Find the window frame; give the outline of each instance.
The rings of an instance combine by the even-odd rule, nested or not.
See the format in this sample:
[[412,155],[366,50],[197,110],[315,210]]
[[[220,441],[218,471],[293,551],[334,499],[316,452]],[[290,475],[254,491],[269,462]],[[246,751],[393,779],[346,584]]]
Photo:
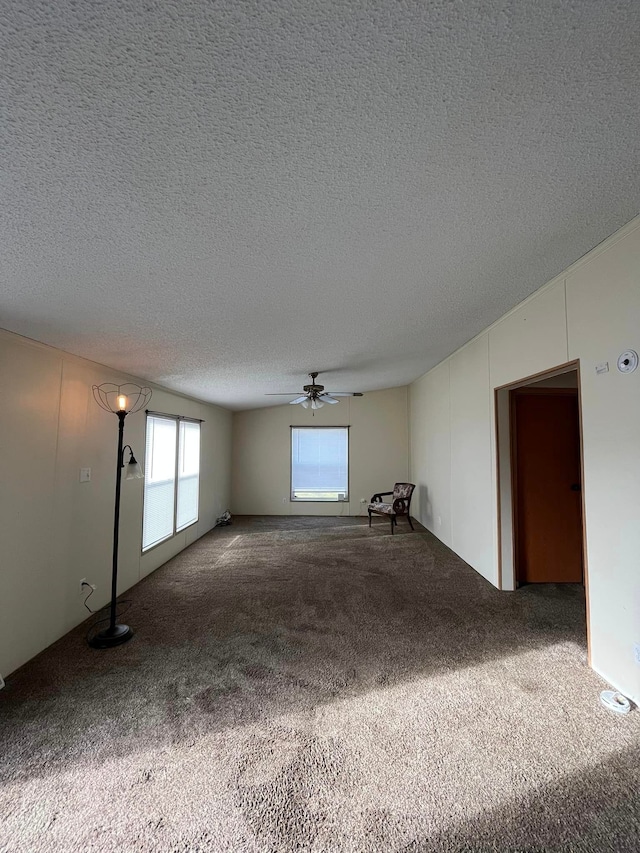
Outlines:
[[[182,533],[195,524],[199,523],[200,503],[200,482],[202,457],[201,450],[201,426],[204,421],[200,419],[177,415],[145,410],[145,430],[144,457],[146,463],[147,447],[148,418],[163,419],[175,422],[176,426],[176,434],[174,468],[174,485],[172,533],[146,547],[144,545],[144,516],[147,482],[147,473],[145,469],[141,530],[141,554],[145,554],[175,538],[178,534]],[[196,423],[199,428],[198,482],[198,505],[196,518],[177,529],[180,450],[180,422]]]
[[[319,503],[323,504],[336,503],[350,503],[350,425],[339,424],[331,425],[312,425],[305,424],[301,425],[290,425],[289,458],[290,475],[289,480],[289,503]],[[341,499],[339,498],[331,499],[294,498],[293,473],[293,430],[325,430],[327,429],[338,429],[345,430],[346,438],[346,471],[347,477],[345,498]]]

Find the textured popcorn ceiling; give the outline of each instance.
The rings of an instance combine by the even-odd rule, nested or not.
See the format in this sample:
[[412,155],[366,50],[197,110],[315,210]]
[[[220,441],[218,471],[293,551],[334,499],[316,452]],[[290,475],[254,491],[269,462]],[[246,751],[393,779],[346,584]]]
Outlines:
[[367,391],[413,380],[631,218],[638,210],[640,4],[635,0],[545,0],[510,2],[379,0],[219,0],[80,0],[4,0],[0,9],[0,49],[2,54],[0,326],[201,398],[238,409],[274,403],[263,392],[296,390],[314,368],[328,388]]

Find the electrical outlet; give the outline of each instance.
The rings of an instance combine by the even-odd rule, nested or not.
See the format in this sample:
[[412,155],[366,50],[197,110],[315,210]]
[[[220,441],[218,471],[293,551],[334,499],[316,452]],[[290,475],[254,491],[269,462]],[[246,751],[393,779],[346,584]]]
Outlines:
[[360,499],[360,503],[363,504],[367,503],[367,501],[365,497],[363,497]]
[[282,503],[285,504],[286,504],[288,499],[285,497],[282,498]]
[[634,659],[636,663],[636,664],[640,666],[640,642],[636,643],[634,643]]
[[96,585],[89,583],[87,579],[85,577],[79,581],[79,594],[87,594],[90,589],[94,591],[97,589]]

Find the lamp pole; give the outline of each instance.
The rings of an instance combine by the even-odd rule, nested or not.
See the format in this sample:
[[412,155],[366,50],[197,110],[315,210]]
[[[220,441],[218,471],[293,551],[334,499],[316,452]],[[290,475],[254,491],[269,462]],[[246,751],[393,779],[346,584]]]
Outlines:
[[[110,613],[108,627],[92,635],[88,641],[90,646],[97,648],[110,648],[121,644],[132,638],[133,632],[129,625],[117,624],[116,619],[118,557],[119,543],[119,525],[123,460],[124,452],[123,448],[124,424],[127,414],[138,411],[147,403],[151,396],[150,389],[132,385],[120,386],[107,384],[93,387],[94,398],[102,408],[117,415],[118,419],[118,437],[115,498]],[[131,456],[130,462],[134,464],[137,470],[134,476],[143,476],[130,448]],[[130,406],[128,396],[138,397]],[[128,395],[121,392],[128,389]]]
[[[116,609],[117,587],[118,554],[119,542],[119,523],[123,458],[123,447],[124,423],[127,412],[122,410],[117,412],[119,421],[116,484],[114,518],[111,597],[109,633],[115,636],[116,632]],[[133,634],[132,630],[126,626],[118,626],[128,628],[128,635],[119,642],[123,642],[130,638]]]

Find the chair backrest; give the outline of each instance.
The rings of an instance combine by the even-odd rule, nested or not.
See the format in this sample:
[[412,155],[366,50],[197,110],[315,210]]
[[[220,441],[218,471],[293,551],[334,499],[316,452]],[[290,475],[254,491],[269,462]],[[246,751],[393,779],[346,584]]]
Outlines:
[[410,483],[395,483],[393,493],[393,500],[400,498],[405,499],[409,504],[414,488],[415,490],[415,485]]

